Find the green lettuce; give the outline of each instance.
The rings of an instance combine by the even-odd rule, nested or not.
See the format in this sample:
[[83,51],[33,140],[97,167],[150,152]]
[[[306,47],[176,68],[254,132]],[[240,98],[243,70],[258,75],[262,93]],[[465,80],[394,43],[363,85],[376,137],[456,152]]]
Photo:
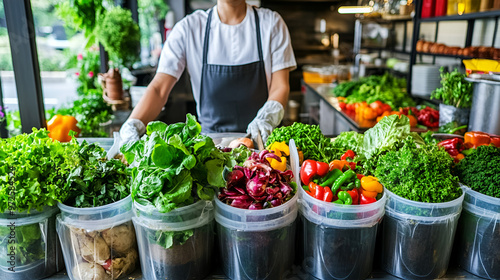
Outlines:
[[[67,177],[81,164],[78,154],[79,146],[75,139],[67,144],[54,141],[48,137],[48,131],[44,129],[38,130],[34,128],[32,134],[22,134],[15,137],[0,140],[0,213],[9,210],[20,212],[28,211],[35,209],[41,211],[44,206],[54,206],[69,195],[69,190],[66,185]],[[15,203],[9,207],[9,203]]]
[[120,149],[133,168],[132,173],[131,195],[134,200],[140,200],[141,204],[154,206],[161,213],[169,212],[177,208],[191,204],[201,199],[208,200],[213,198],[217,189],[226,186],[222,175],[224,168],[229,165],[229,154],[224,153],[217,148],[211,138],[205,135],[201,135],[201,126],[191,114],[187,114],[186,122],[168,125],[162,122],[156,121],[148,124],[146,134],[141,140],[127,144]]

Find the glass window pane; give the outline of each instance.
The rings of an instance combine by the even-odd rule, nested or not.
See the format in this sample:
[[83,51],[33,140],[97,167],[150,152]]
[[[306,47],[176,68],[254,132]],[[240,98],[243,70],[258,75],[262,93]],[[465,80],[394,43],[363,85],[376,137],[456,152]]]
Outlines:
[[3,113],[4,111],[7,119],[7,127],[11,136],[15,135],[16,133],[20,133],[21,129],[18,107],[18,101],[13,69],[11,52],[9,39],[6,24],[3,1],[0,1],[0,78],[1,90],[3,97],[3,103],[4,107],[2,111]]
[[33,16],[35,24],[36,36],[36,40],[42,87],[45,109],[48,110],[66,105],[77,99],[77,79],[74,68],[77,54],[83,49],[84,41],[83,35],[65,27],[64,22],[57,16],[56,5],[64,0],[39,0],[35,1],[31,1]]

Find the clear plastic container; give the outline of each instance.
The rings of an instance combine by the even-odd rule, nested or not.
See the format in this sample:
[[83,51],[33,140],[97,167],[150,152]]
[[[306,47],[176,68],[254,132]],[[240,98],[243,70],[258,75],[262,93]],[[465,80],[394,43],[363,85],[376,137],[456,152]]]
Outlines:
[[167,213],[159,213],[152,205],[144,206],[134,200],[134,214],[133,221],[135,226],[139,247],[142,273],[144,279],[153,280],[174,279],[178,280],[197,279],[203,279],[210,273],[213,256],[214,238],[213,222],[214,218],[212,201],[201,200],[191,205],[175,209]]
[[454,237],[464,198],[465,192],[458,198],[452,201],[443,203],[427,203],[412,201],[394,194],[386,189],[383,190],[388,196],[382,230],[382,268],[391,274],[404,279],[432,279],[441,277],[447,272]]
[[56,206],[50,207],[46,206],[41,212],[32,209],[29,213],[10,213],[8,212],[0,214],[0,279],[19,280],[32,280],[41,279],[52,275],[61,270],[64,266],[60,245],[57,236],[55,222],[56,216],[59,210]]
[[234,279],[256,280],[261,279],[283,279],[291,268],[294,260],[295,236],[295,221],[298,210],[297,204],[298,194],[295,194],[291,200],[277,207],[259,210],[251,210],[236,208],[215,199],[216,209],[217,232],[219,240],[219,246],[223,271],[229,278]]
[[304,189],[300,188],[299,208],[303,224],[303,248],[304,256],[302,264],[305,271],[319,279],[365,279],[371,274],[376,242],[377,228],[384,214],[384,209],[387,197],[385,193],[377,202],[365,205],[341,205],[320,201],[305,193]]
[[121,200],[104,206],[85,208],[72,207],[59,203],[58,205],[61,210],[61,214],[57,216],[57,230],[61,243],[68,275],[72,279],[84,280],[89,279],[116,279],[125,277],[136,270],[139,261],[135,231],[131,220],[133,215],[131,195]]
[[480,277],[491,279],[500,279],[500,198],[496,198],[488,196],[467,188],[463,205],[463,210],[458,225],[456,243],[458,250],[459,263],[462,268]]

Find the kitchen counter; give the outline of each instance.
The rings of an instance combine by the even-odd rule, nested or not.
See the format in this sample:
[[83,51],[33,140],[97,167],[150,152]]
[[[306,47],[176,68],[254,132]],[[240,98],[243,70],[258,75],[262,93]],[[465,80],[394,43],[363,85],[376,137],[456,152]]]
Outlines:
[[[438,279],[443,280],[462,280],[483,279],[469,273],[463,270],[456,267],[449,267],[447,274],[443,277]],[[294,265],[289,273],[282,279],[289,280],[316,280],[318,279],[308,274],[299,266]],[[402,280],[383,271],[379,270],[374,270],[370,277],[367,279],[395,280]],[[216,269],[213,274],[209,275],[205,280],[231,280],[221,272],[220,269]],[[65,272],[60,272],[53,276],[44,279],[48,280],[69,280],[69,278]],[[136,280],[144,280],[140,271],[140,268],[136,271],[123,279]]]
[[310,84],[302,81],[302,87],[305,94],[305,100],[309,107],[310,116],[312,120],[318,123],[323,134],[334,136],[339,134],[344,131],[356,131],[361,133],[372,127],[377,123],[374,119],[373,121],[358,118],[354,112],[347,112],[342,110],[339,106],[337,99],[333,93],[333,89],[337,85],[333,84]]
[[[376,120],[369,120],[362,118],[351,111],[343,111],[340,107],[336,97],[333,93],[336,84],[306,83],[302,80],[302,90],[305,95],[305,102],[309,109],[310,118],[318,124],[323,134],[329,136],[336,136],[345,131],[354,131],[361,133],[372,127],[377,123]],[[419,132],[424,132],[429,129],[413,128],[410,131]]]

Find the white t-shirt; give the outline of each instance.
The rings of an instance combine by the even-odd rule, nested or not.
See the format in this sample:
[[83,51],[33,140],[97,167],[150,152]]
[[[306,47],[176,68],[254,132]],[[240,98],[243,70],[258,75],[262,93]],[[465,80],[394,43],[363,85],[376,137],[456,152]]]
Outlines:
[[[191,82],[195,101],[199,103],[201,73],[202,69],[203,47],[206,25],[209,11],[198,10],[184,18],[175,25],[168,36],[160,57],[157,72],[168,74],[179,79],[186,66],[191,77]],[[246,15],[242,22],[236,25],[228,25],[221,22],[216,7],[213,8],[207,60],[207,64],[230,65],[240,65],[254,62],[259,60],[258,54],[255,25],[255,16],[252,6],[247,4]],[[272,73],[286,68],[296,69],[296,63],[287,26],[279,14],[268,9],[262,8],[256,8],[259,18],[262,43],[263,56],[268,87],[270,87]]]

